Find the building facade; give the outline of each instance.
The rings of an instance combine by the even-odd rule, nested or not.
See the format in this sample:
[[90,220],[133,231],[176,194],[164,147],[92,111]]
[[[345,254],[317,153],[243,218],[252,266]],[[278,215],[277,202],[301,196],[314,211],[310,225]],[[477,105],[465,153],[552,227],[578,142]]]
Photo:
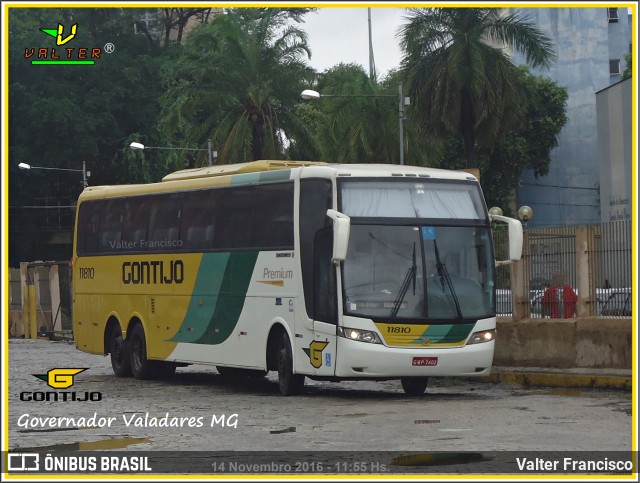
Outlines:
[[[548,175],[535,178],[532,172],[524,172],[517,194],[518,205],[529,205],[535,214],[529,222],[530,227],[541,226],[580,225],[600,222],[603,193],[601,174],[601,152],[598,139],[598,116],[596,110],[596,93],[620,81],[622,73],[626,67],[625,54],[631,52],[632,19],[626,8],[575,8],[551,8],[513,9],[537,25],[554,43],[557,59],[550,69],[538,69],[535,73],[549,77],[568,89],[567,114],[568,120],[559,137],[559,145],[552,152]],[[632,175],[630,171],[612,173],[611,178],[619,177],[630,180]],[[513,59],[516,65],[525,63],[521,55],[515,52]],[[631,133],[631,124],[621,127]],[[611,169],[619,170],[622,166],[611,164]],[[630,159],[624,170],[630,167]]]
[[632,79],[628,78],[596,93],[597,128],[600,166],[600,213],[602,222],[621,220],[630,220],[632,212],[632,93]]

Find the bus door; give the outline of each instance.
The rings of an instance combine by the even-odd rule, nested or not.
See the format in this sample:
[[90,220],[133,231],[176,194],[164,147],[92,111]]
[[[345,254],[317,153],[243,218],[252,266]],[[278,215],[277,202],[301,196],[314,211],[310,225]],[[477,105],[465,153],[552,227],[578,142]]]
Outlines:
[[299,180],[299,195],[298,224],[300,239],[300,264],[301,268],[304,300],[304,312],[296,316],[297,332],[304,333],[304,338],[296,339],[296,370],[304,373],[330,376],[335,374],[337,310],[338,305],[336,285],[336,267],[331,260],[332,254],[333,232],[332,221],[327,215],[327,210],[332,207],[333,183],[328,179],[309,178]]
[[313,340],[308,348],[310,362],[317,375],[327,376],[335,374],[336,340],[336,332],[338,320],[338,310],[339,306],[337,284],[339,267],[332,262],[333,240],[333,228],[329,226],[317,232],[314,244],[314,301],[313,306],[315,311],[314,315]]

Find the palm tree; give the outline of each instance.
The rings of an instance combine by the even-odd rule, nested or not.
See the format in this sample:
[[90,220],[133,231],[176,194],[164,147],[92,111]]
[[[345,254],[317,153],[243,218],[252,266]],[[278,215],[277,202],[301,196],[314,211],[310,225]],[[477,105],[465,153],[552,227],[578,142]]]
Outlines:
[[[321,160],[338,163],[376,163],[399,164],[398,85],[401,81],[399,72],[393,70],[380,81],[368,74],[361,65],[340,63],[321,74],[316,88],[323,94],[322,101],[313,101],[313,108],[316,116],[314,124]],[[416,135],[411,122],[405,124],[404,147],[408,165],[430,165],[434,158],[434,149]]]
[[505,47],[521,52],[531,67],[548,67],[555,59],[551,41],[530,22],[499,8],[427,8],[423,9],[409,9],[410,17],[399,33],[403,55],[401,66],[412,102],[409,112],[411,116],[419,118],[425,133],[435,138],[453,134],[459,136],[463,141],[468,168],[477,168],[476,144],[489,144],[515,123],[519,122],[526,109],[525,91],[518,81],[520,77],[505,51]]
[[[398,144],[397,130],[393,133],[393,128],[397,123],[397,115],[393,115],[396,104],[393,100],[376,97],[384,94],[375,81],[370,79],[361,65],[340,63],[322,74],[317,87],[326,98],[315,102],[320,112],[320,119],[317,130],[317,137],[322,160],[330,162],[345,163],[392,163],[397,156]],[[395,118],[396,124],[391,123]]]
[[184,144],[206,145],[206,140],[210,138],[222,164],[269,158],[279,159],[285,156],[286,146],[297,135],[304,136],[305,126],[296,117],[292,108],[299,100],[300,91],[313,79],[314,71],[306,65],[304,57],[310,54],[305,33],[295,26],[283,24],[281,9],[233,9],[217,17],[210,23],[197,28],[190,35],[184,51],[169,75],[170,87],[164,97],[165,110],[162,122],[163,130],[173,136],[181,136]]

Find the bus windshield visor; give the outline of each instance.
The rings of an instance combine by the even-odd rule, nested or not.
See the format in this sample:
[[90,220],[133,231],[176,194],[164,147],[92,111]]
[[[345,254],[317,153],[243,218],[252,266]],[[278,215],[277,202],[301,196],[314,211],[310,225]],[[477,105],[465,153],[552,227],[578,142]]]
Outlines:
[[401,218],[486,220],[486,213],[477,182],[403,179],[394,181],[376,180],[357,181],[346,180],[342,183],[341,198],[342,212],[351,217]]
[[360,224],[352,226],[347,257],[343,265],[343,279],[345,314],[367,317],[379,321],[402,320],[459,322],[489,317],[495,313],[494,290],[494,266],[492,262],[491,235],[488,227],[459,227],[425,225],[413,226],[392,226]]

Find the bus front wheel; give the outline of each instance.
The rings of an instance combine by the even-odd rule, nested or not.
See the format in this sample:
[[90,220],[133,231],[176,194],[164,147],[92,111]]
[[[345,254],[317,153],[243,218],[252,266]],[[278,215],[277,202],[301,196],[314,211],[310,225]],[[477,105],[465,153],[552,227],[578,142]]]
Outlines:
[[110,353],[111,362],[114,373],[117,377],[128,377],[132,375],[129,351],[126,341],[122,337],[122,332],[119,326],[112,329],[109,338],[109,345],[108,349]]
[[291,346],[289,338],[286,334],[282,334],[277,356],[277,364],[279,388],[282,395],[287,396],[298,394],[302,392],[304,385],[305,375],[294,374],[293,367],[293,359]]
[[141,324],[137,323],[133,328],[128,338],[129,342],[129,351],[130,363],[133,376],[137,379],[147,379],[151,378],[151,362],[147,359],[146,344],[146,340],[143,326]]
[[428,377],[405,377],[401,379],[401,384],[404,391],[406,395],[411,396],[417,396],[422,395],[425,391],[428,384]]

